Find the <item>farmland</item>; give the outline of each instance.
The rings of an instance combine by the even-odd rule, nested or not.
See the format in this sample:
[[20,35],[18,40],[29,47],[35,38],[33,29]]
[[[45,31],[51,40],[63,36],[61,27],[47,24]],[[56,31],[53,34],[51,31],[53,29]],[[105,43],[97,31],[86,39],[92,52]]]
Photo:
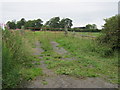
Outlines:
[[[95,78],[99,78],[98,83],[100,84],[99,80],[103,80],[104,82],[111,83],[110,87],[117,87],[116,84],[118,84],[118,62],[117,53],[115,53],[111,56],[106,56],[104,52],[107,48],[101,46],[96,43],[96,38],[100,36],[101,34],[100,32],[98,33],[76,32],[74,35],[71,31],[66,37],[64,34],[64,32],[60,31],[38,31],[32,32],[34,31],[25,30],[24,34],[22,34],[18,31],[4,31],[3,48],[3,55],[4,53],[3,59],[5,60],[10,60],[3,63],[6,67],[2,69],[4,69],[4,73],[3,74],[7,76],[3,77],[4,80],[3,85],[5,88],[8,87],[26,87],[31,86],[32,88],[32,84],[30,85],[28,84],[32,82],[34,83],[39,82],[42,84],[37,84],[33,87],[41,87],[50,87],[51,76],[53,75],[55,80],[52,81],[59,80],[58,76],[62,77],[64,74],[63,78],[74,78],[72,79],[77,78],[77,80],[82,81],[86,80],[86,84],[87,82],[87,78],[90,79],[92,78],[94,82],[98,79]],[[81,35],[95,36],[95,38],[89,37],[82,37]],[[22,81],[23,82],[29,83],[26,85],[21,85]],[[66,85],[70,85],[64,81]],[[93,87],[98,85],[96,83]],[[11,42],[11,38],[13,42],[14,40],[14,43]],[[14,77],[15,80],[13,80],[13,75]],[[104,87],[108,87],[109,86],[102,86]],[[7,63],[8,63],[9,61],[9,67]],[[8,47],[12,47],[11,49]],[[11,53],[13,54],[15,55],[11,55]],[[61,84],[61,82],[58,83]],[[5,38],[10,38],[8,39]],[[85,87],[87,86],[82,86]]]
[[38,2],[38,0],[27,0],[21,1],[17,0],[16,2],[9,0],[9,2],[5,1],[1,1],[2,9],[1,7],[2,15],[0,25],[0,35],[1,41],[0,41],[1,59],[0,82],[1,86],[0,89],[12,89],[16,88],[23,89],[29,88],[28,89],[56,88],[54,89],[65,88],[92,88],[96,89],[100,88],[111,89],[119,89],[120,85],[119,74],[119,69],[120,65],[119,64],[120,40],[119,36],[120,30],[120,15],[117,9],[120,8],[118,2],[116,1],[105,2],[101,1],[97,2],[93,2],[93,0],[46,0]]

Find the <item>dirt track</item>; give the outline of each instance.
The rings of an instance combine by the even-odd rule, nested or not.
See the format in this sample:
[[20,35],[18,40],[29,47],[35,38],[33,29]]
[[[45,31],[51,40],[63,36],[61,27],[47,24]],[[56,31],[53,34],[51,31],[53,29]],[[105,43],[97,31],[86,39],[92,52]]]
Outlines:
[[[65,75],[59,75],[55,74],[52,70],[48,69],[46,64],[44,64],[44,60],[43,59],[40,63],[42,64],[40,66],[43,70],[44,76],[38,76],[36,79],[31,81],[27,83],[22,87],[27,88],[117,88],[117,85],[114,85],[106,82],[100,78],[87,78],[83,79],[72,77]],[[66,50],[62,48],[58,48],[57,45],[59,45],[59,44],[55,42],[51,42],[52,46],[53,46],[53,50],[55,50],[55,52],[62,54],[63,54],[68,52]],[[36,46],[34,55],[40,55],[41,52],[44,52],[44,50],[40,48],[40,43],[38,42],[36,42]],[[42,58],[41,56],[40,58]]]

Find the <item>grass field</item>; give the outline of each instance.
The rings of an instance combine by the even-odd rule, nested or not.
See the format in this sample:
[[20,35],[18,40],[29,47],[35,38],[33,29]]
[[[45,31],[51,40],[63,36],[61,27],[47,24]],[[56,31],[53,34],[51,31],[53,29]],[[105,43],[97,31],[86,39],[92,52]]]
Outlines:
[[[4,68],[4,74],[6,78],[3,77],[5,85],[5,87],[15,87],[17,83],[18,85],[20,80],[20,79],[25,80],[31,80],[35,78],[36,76],[43,75],[42,73],[42,69],[40,68],[36,68],[35,65],[41,65],[37,63],[40,61],[41,60],[37,58],[41,55],[39,55],[35,57],[32,55],[33,51],[33,48],[35,48],[35,42],[38,41],[41,43],[41,47],[45,50],[42,54],[43,60],[45,60],[45,64],[47,64],[47,68],[52,70],[57,74],[62,74],[80,78],[93,77],[100,77],[112,83],[118,83],[118,61],[117,54],[116,52],[113,56],[107,57],[106,58],[106,54],[103,52],[108,49],[105,47],[98,46],[95,39],[79,37],[79,38],[74,36],[70,34],[66,37],[64,36],[64,32],[37,31],[35,32],[30,31],[26,31],[24,35],[20,36],[17,34],[15,34],[13,38],[8,32],[5,38],[4,36],[3,49],[4,47],[3,54],[4,54],[3,58],[6,58],[3,64],[5,65]],[[63,55],[59,54],[54,51],[52,46],[50,42],[54,41],[60,44],[56,47],[63,47],[68,53]],[[78,34],[89,35],[98,37],[101,33],[85,33],[79,32],[81,33],[76,33]],[[11,43],[10,41],[12,38],[12,42],[16,43],[13,48],[12,50],[9,50],[11,45],[7,45]],[[11,56],[11,52],[13,55],[15,50],[18,51],[15,56]],[[8,37],[10,38],[9,43],[5,42]],[[22,51],[16,50],[16,49],[18,45],[20,49]],[[34,61],[38,61],[38,62],[34,64],[31,63]],[[62,60],[62,58],[68,58],[68,60]],[[69,60],[69,58],[75,58],[75,60]],[[8,69],[12,67],[12,70]],[[12,34],[16,32],[14,31]],[[10,65],[12,64],[13,66]]]
[[[95,40],[90,39],[73,37],[69,35],[68,37],[65,37],[63,33],[63,32],[56,33],[56,32],[36,32],[36,35],[40,35],[40,39],[39,39],[43,47],[42,48],[46,51],[44,52],[45,56],[44,57],[46,61],[46,64],[48,64],[48,68],[54,69],[55,72],[59,74],[65,74],[78,77],[82,76],[83,77],[101,77],[113,83],[118,83],[118,67],[117,69],[118,64],[118,60],[117,55],[110,57],[105,57],[104,52],[102,52],[106,49],[98,46],[95,41]],[[55,41],[59,43],[59,46],[57,47],[63,47],[71,54],[65,55],[60,56],[62,55],[57,54],[54,52],[50,43],[50,41]],[[73,57],[77,59],[76,60],[70,61],[69,60],[63,61],[59,59],[64,57],[71,58]],[[97,33],[91,33],[91,35],[99,36],[101,34]],[[86,34],[88,33],[84,33],[82,34]],[[46,35],[41,35],[44,34]],[[47,58],[46,56],[47,54]]]
[[101,32],[79,32],[80,35],[84,35],[95,36],[97,37],[101,35]]

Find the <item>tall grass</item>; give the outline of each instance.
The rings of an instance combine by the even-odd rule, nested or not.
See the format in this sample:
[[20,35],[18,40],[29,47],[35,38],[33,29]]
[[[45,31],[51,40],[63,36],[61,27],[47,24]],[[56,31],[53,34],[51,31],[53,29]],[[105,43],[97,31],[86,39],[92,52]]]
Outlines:
[[[26,37],[22,35],[17,31],[12,31],[7,30],[3,31],[2,50],[2,64],[3,68],[2,66],[3,84],[2,82],[3,88],[11,88],[15,87],[23,81],[23,79],[31,78],[30,75],[34,74],[31,71],[31,70],[34,71],[34,69],[29,69],[32,68],[33,68],[32,62],[30,62],[34,59],[31,52],[32,52],[31,49],[27,48],[30,46],[28,46],[29,44],[26,45],[25,42],[26,44],[24,37]],[[40,74],[39,72],[38,74]],[[37,71],[38,73],[38,70]]]

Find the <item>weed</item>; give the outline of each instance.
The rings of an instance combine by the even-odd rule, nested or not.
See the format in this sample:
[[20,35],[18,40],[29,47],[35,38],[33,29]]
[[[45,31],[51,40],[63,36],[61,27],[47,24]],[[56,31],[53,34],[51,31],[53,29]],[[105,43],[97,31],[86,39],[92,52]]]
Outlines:
[[42,70],[43,69],[37,68],[31,67],[33,68],[29,68],[23,69],[25,68],[21,69],[22,70],[18,73],[26,80],[33,80],[36,76],[41,75],[43,75]]
[[47,81],[43,81],[42,83],[43,85],[47,85],[49,83]]

